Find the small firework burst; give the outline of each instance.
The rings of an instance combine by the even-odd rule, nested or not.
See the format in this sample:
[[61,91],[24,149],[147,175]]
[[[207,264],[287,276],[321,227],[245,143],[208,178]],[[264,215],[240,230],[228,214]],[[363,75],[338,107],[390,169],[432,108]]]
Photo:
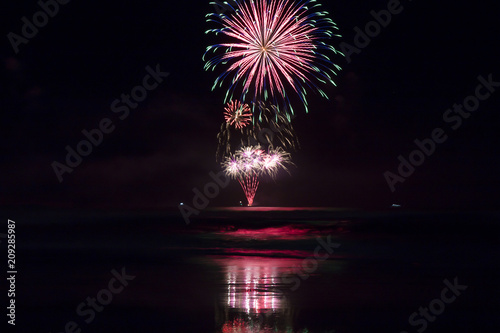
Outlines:
[[233,100],[227,104],[224,110],[224,117],[227,123],[231,126],[233,126],[237,129],[241,129],[248,125],[252,120],[252,112],[248,104],[244,104],[237,100]]
[[287,170],[287,164],[292,164],[289,153],[280,147],[276,149],[270,148],[267,153],[259,146],[251,146],[241,148],[233,155],[226,158],[222,165],[225,173],[230,177],[238,180],[243,190],[248,201],[248,205],[251,206],[259,184],[259,177],[263,175],[268,175],[272,177],[276,176],[277,172],[281,169]]

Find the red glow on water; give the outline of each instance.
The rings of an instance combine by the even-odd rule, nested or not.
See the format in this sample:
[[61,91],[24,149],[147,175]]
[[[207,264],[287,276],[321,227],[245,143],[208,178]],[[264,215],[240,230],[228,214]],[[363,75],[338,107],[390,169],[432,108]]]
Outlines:
[[302,261],[300,259],[292,258],[280,258],[254,257],[248,257],[236,255],[229,256],[223,255],[225,256],[213,256],[211,257],[214,262],[225,269],[235,266],[242,270],[246,270],[255,267],[262,269],[270,270],[275,269],[279,272],[283,271],[285,269],[299,265]]
[[232,248],[224,250],[227,253],[238,255],[251,255],[258,256],[281,257],[295,257],[302,258],[312,256],[312,252],[308,251],[296,250],[285,250],[265,249],[261,250],[253,249]]
[[226,279],[226,283],[223,301],[224,306],[230,309],[234,309],[249,314],[261,313],[267,310],[276,311],[287,306],[284,302],[283,295],[279,292],[278,287],[281,283],[280,276],[285,272],[291,270],[291,267],[297,266],[300,260],[291,258],[244,257],[236,256],[231,256],[229,257],[219,257],[213,259],[223,270]]
[[259,240],[293,240],[304,239],[314,237],[319,233],[307,228],[298,228],[290,226],[284,226],[282,227],[273,227],[258,229],[240,229],[232,231],[222,231],[221,234],[231,237],[240,238],[254,239]]
[[[211,260],[220,268],[225,281],[221,287],[218,305],[221,318],[218,332],[233,333],[274,333],[297,332],[293,329],[294,323],[294,305],[290,298],[291,286],[281,277],[297,274],[302,271],[303,258],[287,258],[247,256],[231,255],[233,256],[210,256]],[[305,329],[301,332],[310,332]],[[236,248],[231,250],[238,252]]]

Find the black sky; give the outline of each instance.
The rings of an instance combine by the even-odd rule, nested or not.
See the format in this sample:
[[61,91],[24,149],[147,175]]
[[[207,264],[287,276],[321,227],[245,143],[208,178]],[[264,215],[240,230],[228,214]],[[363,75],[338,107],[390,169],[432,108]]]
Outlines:
[[[210,179],[209,172],[221,170],[215,161],[216,137],[222,118],[224,90],[210,91],[216,73],[204,71],[202,57],[205,47],[215,40],[204,33],[210,26],[203,16],[213,9],[206,1],[171,2],[167,1],[73,1],[61,6],[58,14],[15,54],[7,37],[8,32],[20,33],[23,15],[29,18],[40,9],[35,1],[10,1],[2,11],[0,23],[4,35],[0,53],[0,90],[2,149],[0,202],[1,206],[36,205],[71,208],[162,208],[192,201],[194,187],[202,188]],[[331,100],[310,94],[310,114],[300,112],[293,121],[302,147],[293,155],[296,166],[273,182],[263,182],[255,201],[262,205],[288,205],[386,207],[395,202],[411,207],[430,208],[494,208],[500,196],[499,118],[500,90],[480,104],[479,109],[454,132],[443,121],[443,112],[475,91],[479,74],[500,81],[498,9],[472,2],[414,0],[402,2],[404,10],[348,63],[342,58],[338,63],[344,68],[338,78],[338,87],[325,88]],[[413,140],[427,138],[435,127],[444,127],[450,138],[392,193],[382,174],[387,171],[397,172],[399,154],[406,157],[415,147]],[[110,118],[117,127],[89,157],[60,183],[50,165],[54,160],[64,162],[66,145],[74,147],[84,138],[80,131],[96,128],[102,118]],[[370,11],[386,9],[388,1],[323,1],[323,5],[340,27],[343,39],[333,41],[338,46],[341,41],[353,44],[355,26],[362,28],[371,20]],[[171,74],[124,121],[111,111],[111,102],[141,83],[146,73],[145,66],[157,66]],[[233,205],[244,198],[238,184],[234,182],[212,201],[210,205]]]

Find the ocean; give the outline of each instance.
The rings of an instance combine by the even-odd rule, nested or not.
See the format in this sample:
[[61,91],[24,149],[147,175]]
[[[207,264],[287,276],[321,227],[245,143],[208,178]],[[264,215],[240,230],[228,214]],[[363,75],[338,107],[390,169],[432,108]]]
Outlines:
[[4,212],[4,216],[16,222],[16,332],[288,332],[325,332],[346,333],[369,332],[499,332],[500,279],[499,212],[428,212],[397,209],[380,211],[327,208],[210,208],[186,223],[176,208],[162,211],[93,211],[28,209]]

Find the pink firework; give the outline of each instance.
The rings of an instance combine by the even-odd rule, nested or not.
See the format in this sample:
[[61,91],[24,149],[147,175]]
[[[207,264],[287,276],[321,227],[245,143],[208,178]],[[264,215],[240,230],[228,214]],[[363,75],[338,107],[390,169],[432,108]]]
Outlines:
[[252,118],[252,112],[247,104],[243,104],[239,101],[234,100],[228,103],[224,110],[224,117],[226,121],[229,125],[234,125],[238,129],[242,129],[251,122]]
[[314,0],[256,0],[250,1],[236,0],[237,5],[231,14],[208,14],[208,20],[221,24],[220,28],[206,31],[225,36],[229,42],[209,46],[206,53],[211,52],[217,54],[205,63],[205,70],[212,70],[219,64],[227,65],[226,71],[215,80],[213,89],[231,75],[231,83],[226,97],[231,99],[237,87],[243,99],[251,89],[254,101],[271,99],[277,102],[284,102],[286,107],[291,108],[286,91],[291,88],[302,100],[307,110],[306,87],[313,88],[326,98],[326,94],[318,87],[317,82],[325,83],[330,82],[335,85],[333,78],[341,68],[332,62],[328,53],[344,55],[328,43],[333,36],[341,36],[336,33],[337,25],[327,17],[327,12],[319,10],[320,5]]
[[222,164],[225,172],[229,176],[238,180],[246,196],[249,206],[252,206],[259,183],[259,177],[264,174],[274,177],[277,173],[279,169],[286,169],[286,164],[292,164],[290,160],[290,154],[285,151],[281,148],[271,149],[267,153],[258,146],[250,146],[238,150],[234,155],[227,158]]
[[254,199],[259,183],[257,176],[248,176],[246,177],[238,180],[244,192],[248,202],[248,206],[252,206],[253,204]]

